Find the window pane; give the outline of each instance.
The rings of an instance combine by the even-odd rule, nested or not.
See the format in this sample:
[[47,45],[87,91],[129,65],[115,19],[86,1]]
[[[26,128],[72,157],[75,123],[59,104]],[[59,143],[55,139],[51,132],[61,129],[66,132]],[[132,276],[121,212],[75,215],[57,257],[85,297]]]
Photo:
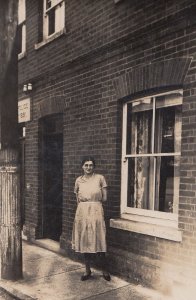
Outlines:
[[155,153],[167,153],[180,152],[181,138],[181,105],[178,104],[182,101],[181,96],[170,95],[172,96],[167,95],[167,97],[164,96],[156,98],[155,126]]
[[17,47],[17,51],[19,55],[22,51],[22,29],[23,25],[21,23],[19,26],[18,24],[17,33],[17,42],[18,40]]
[[148,157],[130,158],[128,162],[128,183],[127,206],[130,207],[151,210],[155,210],[165,212],[173,213],[177,213],[178,208],[179,196],[179,175],[180,157],[170,157]]
[[55,9],[53,9],[49,11],[48,14],[48,35],[50,35],[54,33],[55,31]]
[[152,125],[153,107],[152,100],[151,98],[147,98],[145,99],[141,99],[132,103],[128,104],[127,123],[127,154],[132,154],[151,153],[151,145]]
[[179,195],[179,172],[180,158],[178,157],[174,157],[168,156],[170,157],[158,157],[156,163],[156,181],[155,204],[155,210],[172,213],[177,211]]
[[145,209],[152,209],[153,211],[154,203],[154,189],[155,185],[154,178],[154,173],[155,159],[151,157],[141,157],[137,158],[130,158],[128,162],[128,189],[127,206],[130,207]]
[[52,5],[51,0],[46,0],[46,9],[49,9],[51,6]]

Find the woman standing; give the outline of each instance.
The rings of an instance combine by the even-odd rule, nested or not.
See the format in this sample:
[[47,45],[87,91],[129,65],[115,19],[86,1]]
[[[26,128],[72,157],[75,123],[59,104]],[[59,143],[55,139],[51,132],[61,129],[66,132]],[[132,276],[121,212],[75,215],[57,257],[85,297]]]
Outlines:
[[99,174],[94,173],[95,163],[94,158],[90,157],[85,157],[82,162],[83,175],[76,178],[74,193],[75,191],[78,206],[76,212],[73,228],[72,237],[72,248],[77,252],[83,253],[85,261],[86,271],[81,278],[82,281],[89,279],[91,275],[90,261],[96,253],[98,255],[101,261],[101,265],[103,272],[103,276],[105,280],[110,281],[111,279],[110,275],[107,270],[106,259],[105,255],[106,249],[106,230],[104,218],[104,214],[103,210],[102,203],[107,200],[107,185],[104,176]]

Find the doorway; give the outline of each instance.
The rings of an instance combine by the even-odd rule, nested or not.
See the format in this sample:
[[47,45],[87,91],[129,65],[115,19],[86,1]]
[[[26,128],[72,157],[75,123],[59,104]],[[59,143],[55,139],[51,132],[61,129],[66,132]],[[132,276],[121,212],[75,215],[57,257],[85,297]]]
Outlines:
[[53,239],[51,240],[59,241],[62,230],[62,213],[63,191],[63,128],[62,115],[57,115],[48,117],[42,120],[41,128],[42,136],[42,152],[41,150],[42,182],[42,232],[43,238]]

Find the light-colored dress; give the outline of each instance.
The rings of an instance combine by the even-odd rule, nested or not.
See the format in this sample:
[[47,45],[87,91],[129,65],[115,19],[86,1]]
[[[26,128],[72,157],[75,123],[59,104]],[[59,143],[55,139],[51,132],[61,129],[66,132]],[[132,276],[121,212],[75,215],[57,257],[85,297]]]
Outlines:
[[104,217],[104,213],[102,205],[102,189],[107,187],[107,185],[104,176],[95,173],[89,178],[81,176],[76,179],[74,192],[77,194],[79,201],[76,212],[73,226],[72,237],[72,247],[76,252],[87,253],[106,252],[106,231]]

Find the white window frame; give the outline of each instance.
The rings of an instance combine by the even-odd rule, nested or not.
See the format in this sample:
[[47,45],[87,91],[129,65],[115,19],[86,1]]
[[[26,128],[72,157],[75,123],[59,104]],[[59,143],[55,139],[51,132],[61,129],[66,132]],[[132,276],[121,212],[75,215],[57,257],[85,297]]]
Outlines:
[[[127,140],[127,105],[134,101],[138,101],[138,99],[133,100],[123,104],[123,117],[122,140],[122,147],[121,182],[121,218],[132,221],[164,226],[172,228],[178,228],[178,208],[175,208],[175,213],[162,212],[137,208],[132,208],[127,206],[127,199],[128,177],[128,158],[133,157],[148,157],[175,156],[180,156],[181,154],[180,152],[168,153],[163,153],[141,154],[131,154],[127,155],[126,151],[127,147],[126,148]],[[158,96],[176,93],[180,93],[183,96],[182,90],[173,90],[169,92],[157,94],[152,96],[152,98]],[[144,97],[141,98],[144,99]]]
[[19,0],[18,9],[18,26],[21,26],[22,28],[22,39],[21,43],[22,47],[21,51],[18,55],[18,59],[20,59],[24,57],[26,53],[26,0]]
[[[43,40],[47,40],[47,39],[52,37],[61,32],[64,31],[65,23],[65,0],[51,0],[51,7],[47,9],[46,7],[47,1],[48,0],[44,0],[43,3]],[[51,34],[49,34],[49,22],[49,17],[48,15],[51,10],[55,10],[55,25],[54,23],[55,28],[54,32]]]

